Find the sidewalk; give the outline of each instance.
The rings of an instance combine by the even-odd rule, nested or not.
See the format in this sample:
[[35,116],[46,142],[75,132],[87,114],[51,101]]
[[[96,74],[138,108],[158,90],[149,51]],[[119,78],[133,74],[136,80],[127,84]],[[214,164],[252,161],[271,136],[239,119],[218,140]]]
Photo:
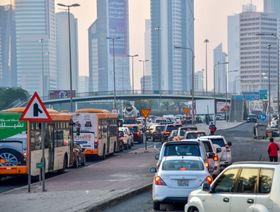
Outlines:
[[105,160],[80,169],[70,169],[68,173],[47,179],[46,186],[47,192],[41,192],[41,188],[38,183],[32,185],[32,193],[27,193],[27,186],[0,194],[0,211],[23,212],[38,212],[79,211],[97,211],[101,208],[97,207],[109,203],[117,198],[124,198],[131,193],[150,188],[154,174],[149,173],[149,168],[155,166],[156,161],[154,160],[155,151],[151,146],[146,153],[143,147],[137,150],[120,154],[109,158]]

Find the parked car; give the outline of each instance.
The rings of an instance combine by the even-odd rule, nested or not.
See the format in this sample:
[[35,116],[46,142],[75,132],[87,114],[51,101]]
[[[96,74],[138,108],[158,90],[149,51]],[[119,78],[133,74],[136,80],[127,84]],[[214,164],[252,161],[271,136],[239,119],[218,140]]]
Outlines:
[[202,157],[188,156],[173,156],[169,157],[164,157],[161,164],[158,169],[154,168],[153,167],[152,172],[156,173],[153,182],[152,196],[153,200],[153,206],[154,210],[160,210],[161,203],[178,203],[176,202],[186,203],[188,199],[188,195],[194,190],[198,188],[205,182],[212,183],[212,179],[208,171],[205,167],[201,158]]
[[73,151],[72,149],[73,153],[73,167],[78,168],[80,166],[85,166],[86,162],[86,157],[84,152],[82,148],[78,143],[74,142]]
[[225,212],[280,212],[280,164],[267,162],[255,161],[257,162],[241,162],[235,163],[225,169],[214,181],[210,186],[207,184],[203,184],[201,189],[193,191],[189,196],[188,202],[185,206],[185,212],[214,212],[218,211]]
[[158,161],[157,166],[159,166],[163,158],[163,157],[172,156],[196,156],[201,157],[204,162],[207,163],[207,156],[206,151],[203,144],[197,140],[193,139],[194,140],[183,140],[179,142],[175,141],[165,142],[162,146],[159,154],[156,154],[155,157]]
[[216,177],[220,172],[221,171],[220,166],[220,160],[218,154],[220,151],[221,153],[221,147],[215,144],[214,145],[210,139],[203,139],[199,138],[200,142],[201,141],[205,148],[207,153],[208,159],[209,168],[208,169],[210,173],[213,177]]
[[219,135],[211,135],[209,136],[203,136],[199,138],[202,139],[209,139],[213,142],[212,143],[221,147],[221,152],[218,153],[218,154],[220,161],[220,165],[221,169],[223,169],[230,165],[232,162],[232,156],[231,147],[232,143],[230,141],[226,141],[226,140],[223,136]]

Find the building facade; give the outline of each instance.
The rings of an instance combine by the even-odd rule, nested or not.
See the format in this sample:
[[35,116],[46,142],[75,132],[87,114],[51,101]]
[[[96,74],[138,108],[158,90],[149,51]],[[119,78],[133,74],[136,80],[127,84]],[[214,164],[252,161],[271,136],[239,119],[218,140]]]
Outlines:
[[78,91],[80,93],[85,93],[89,92],[89,77],[87,76],[79,76],[79,84],[78,82],[79,86]]
[[280,16],[280,1],[278,0],[264,0],[264,12],[266,13],[270,13],[274,15],[274,16],[279,18]]
[[240,37],[239,39],[240,33],[239,34],[240,28],[240,18],[239,14],[237,15],[229,16],[228,19],[228,63],[229,61],[228,68],[228,92],[234,94],[239,94],[240,92]]
[[[90,27],[88,31],[89,37],[89,85],[90,91],[114,91],[114,83],[117,90],[130,90],[131,88],[129,66],[129,60],[128,56],[129,52],[129,35],[128,12],[128,0],[97,0],[97,19]],[[115,80],[113,79],[115,74]]]
[[257,34],[277,34],[277,19],[269,14],[261,12],[256,12],[256,10],[253,6],[249,7],[243,7],[243,11],[240,15],[240,67],[241,89],[242,92],[256,92],[262,89],[267,89],[271,86],[271,94],[275,96],[275,90],[277,82],[277,41],[274,37],[270,36],[262,36]]
[[15,87],[17,84],[16,70],[15,39],[15,30],[14,13],[14,9],[12,5],[5,5],[1,6],[0,4],[0,87]]
[[[152,85],[154,91],[162,90],[181,91],[190,91],[192,87],[192,65],[192,61],[194,49],[194,0],[151,0],[151,45],[152,53],[151,51],[152,71]],[[174,46],[181,47],[181,48],[175,50]]]
[[[68,17],[68,12],[60,12],[56,14],[56,45],[57,79],[57,89],[62,90],[70,90],[70,57],[69,40]],[[71,55],[71,60],[72,82],[72,89],[76,91],[78,90],[79,67],[78,64],[78,38],[77,19],[70,13],[70,23]]]
[[223,46],[224,45],[220,44],[213,50],[214,62],[214,91],[216,94],[219,93],[226,93],[227,85],[227,68],[228,64],[226,64],[227,62],[227,55],[224,51],[223,53]]
[[200,70],[202,71],[197,71],[195,72],[194,85],[194,89],[196,93],[196,91],[200,92],[204,92],[204,70]]

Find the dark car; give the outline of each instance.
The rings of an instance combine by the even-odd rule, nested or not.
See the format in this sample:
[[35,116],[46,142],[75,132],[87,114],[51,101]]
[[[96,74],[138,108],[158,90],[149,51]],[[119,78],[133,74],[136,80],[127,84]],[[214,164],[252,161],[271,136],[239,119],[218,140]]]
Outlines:
[[247,118],[247,122],[250,123],[256,123],[257,121],[257,115],[253,114],[249,114]]

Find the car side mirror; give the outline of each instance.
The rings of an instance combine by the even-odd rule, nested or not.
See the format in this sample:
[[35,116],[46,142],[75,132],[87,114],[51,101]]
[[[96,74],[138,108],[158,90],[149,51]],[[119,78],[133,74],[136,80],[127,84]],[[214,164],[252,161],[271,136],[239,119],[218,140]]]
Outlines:
[[207,183],[203,183],[202,188],[202,190],[206,192],[210,192],[210,185]]
[[155,156],[155,159],[158,160],[159,160],[159,154],[158,152]]
[[219,147],[216,149],[216,153],[220,153],[221,152],[221,148]]
[[208,158],[214,158],[215,154],[216,153],[211,152],[208,152],[207,155]]
[[227,143],[228,143],[228,146],[232,146],[232,144],[229,140]]
[[150,173],[156,173],[157,171],[157,169],[155,167],[151,167],[149,170]]

